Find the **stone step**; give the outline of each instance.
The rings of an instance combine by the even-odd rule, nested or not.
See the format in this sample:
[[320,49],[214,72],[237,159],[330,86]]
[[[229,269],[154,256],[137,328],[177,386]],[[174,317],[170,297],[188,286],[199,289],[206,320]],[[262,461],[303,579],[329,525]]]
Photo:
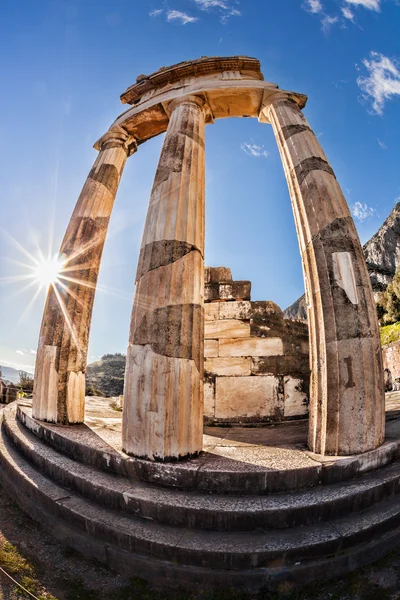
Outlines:
[[[140,519],[107,509],[81,497],[48,479],[26,461],[13,446],[2,429],[0,437],[0,482],[12,497],[31,515],[68,544],[98,559],[121,573],[149,578],[149,573],[158,571],[162,582],[182,574],[186,569],[192,582],[200,581],[202,574],[210,585],[225,585],[243,580],[241,586],[258,587],[263,583],[272,588],[282,579],[289,579],[298,583],[304,583],[315,577],[316,571],[324,574],[326,578],[375,560],[397,544],[400,527],[400,504],[397,496],[361,513],[327,523],[288,530],[254,533],[196,531],[157,524],[150,520]],[[188,575],[181,579],[190,586]],[[218,498],[223,505],[223,496]]]
[[15,411],[7,409],[3,424],[4,431],[21,454],[35,467],[58,484],[106,507],[164,524],[195,529],[226,531],[265,531],[269,529],[281,529],[316,523],[363,510],[382,500],[397,494],[400,488],[400,463],[395,463],[387,467],[342,484],[334,484],[297,492],[254,496],[207,495],[194,491],[188,492],[160,487],[108,473],[76,462],[46,445],[15,419]]
[[400,437],[396,428],[396,437],[389,439],[380,447],[373,451],[360,455],[331,460],[327,458],[320,463],[318,457],[309,461],[313,466],[286,469],[270,468],[237,461],[215,454],[206,453],[198,458],[188,461],[165,463],[136,459],[118,451],[88,427],[83,425],[64,427],[40,422],[32,418],[30,408],[26,406],[17,406],[17,417],[29,430],[51,447],[78,462],[92,466],[102,470],[145,482],[183,490],[196,490],[205,493],[252,495],[297,490],[339,482],[348,481],[357,476],[391,464],[400,458]]

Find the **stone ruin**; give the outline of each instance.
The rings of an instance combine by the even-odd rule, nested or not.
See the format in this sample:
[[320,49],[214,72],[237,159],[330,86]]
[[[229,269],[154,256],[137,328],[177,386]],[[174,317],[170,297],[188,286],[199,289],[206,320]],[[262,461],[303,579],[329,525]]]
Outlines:
[[283,420],[303,417],[308,415],[310,370],[309,365],[308,328],[305,323],[283,319],[282,310],[272,301],[251,301],[251,283],[247,281],[233,281],[230,269],[224,267],[216,268],[207,267],[205,271],[204,309],[205,313],[204,358],[204,417],[207,424],[279,422]]
[[[163,68],[149,76],[142,76],[120,96],[129,107],[94,145],[99,152],[76,205],[59,252],[71,274],[67,286],[51,285],[46,302],[37,351],[33,404],[13,403],[1,411],[0,482],[19,504],[61,540],[123,574],[170,586],[259,589],[277,589],[339,575],[379,558],[398,544],[400,511],[400,421],[392,416],[386,424],[382,356],[372,289],[356,228],[333,170],[302,111],[308,98],[264,80],[257,58],[235,57],[208,57]],[[250,283],[232,281],[230,274],[207,270],[204,289],[205,126],[226,117],[252,117],[272,126],[280,153],[293,208],[303,266],[307,304],[310,355],[309,420],[279,421],[306,407],[306,331],[302,327],[285,323],[276,304],[250,302]],[[85,422],[85,373],[94,295],[110,215],[126,160],[146,141],[164,132],[165,136],[150,198],[138,263],[126,366],[123,415],[87,398]],[[251,428],[234,425],[237,417],[256,421]],[[203,429],[204,412],[214,426]]]
[[18,396],[18,388],[11,382],[6,382],[0,379],[0,403],[4,404],[8,404],[16,401]]

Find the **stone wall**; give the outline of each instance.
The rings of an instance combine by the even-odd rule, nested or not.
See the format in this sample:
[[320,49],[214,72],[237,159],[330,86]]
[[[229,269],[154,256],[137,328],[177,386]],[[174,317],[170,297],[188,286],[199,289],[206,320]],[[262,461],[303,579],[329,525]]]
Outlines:
[[207,267],[205,273],[205,358],[204,413],[206,422],[261,422],[303,417],[308,413],[309,368],[308,329],[306,323],[286,320],[281,309],[272,301],[251,301],[251,281],[233,281],[230,269],[223,267],[213,268]]
[[13,402],[17,399],[18,395],[18,389],[13,383],[9,382],[7,383],[1,380],[0,381],[0,403],[7,404]]
[[[396,379],[400,379],[400,341],[383,346],[382,348],[383,358],[383,365],[386,373],[387,369],[390,373],[390,379],[394,384]],[[391,388],[389,385],[388,389]]]

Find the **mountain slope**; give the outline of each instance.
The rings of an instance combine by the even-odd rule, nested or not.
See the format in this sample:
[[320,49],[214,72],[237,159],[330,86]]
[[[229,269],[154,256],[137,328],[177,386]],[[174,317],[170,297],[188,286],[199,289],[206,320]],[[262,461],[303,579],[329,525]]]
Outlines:
[[100,391],[109,397],[122,395],[123,393],[125,366],[126,359],[124,355],[118,353],[116,354],[107,354],[102,357],[101,360],[87,365],[86,376],[86,388],[93,388]]
[[18,370],[14,368],[0,365],[0,366],[2,373],[2,379],[10,381],[15,384],[19,383],[20,379],[20,373],[22,372],[23,374],[33,376],[33,374],[32,373],[28,373],[24,371]]
[[363,247],[363,249],[374,292],[383,291],[392,280],[396,270],[400,265],[400,201],[395,206],[390,214],[378,231]]
[[[391,282],[396,271],[400,266],[400,201],[394,207],[390,214],[374,236],[363,246],[363,250],[371,280],[372,288],[375,293],[386,289],[387,285]],[[283,311],[285,318],[307,320],[305,295],[303,295],[291,305]]]

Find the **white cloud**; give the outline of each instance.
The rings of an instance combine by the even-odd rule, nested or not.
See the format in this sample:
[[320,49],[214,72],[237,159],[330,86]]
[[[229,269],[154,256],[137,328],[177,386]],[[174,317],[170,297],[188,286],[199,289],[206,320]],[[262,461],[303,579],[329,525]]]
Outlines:
[[362,204],[361,202],[355,202],[351,207],[352,214],[358,221],[362,222],[367,219],[371,217],[375,214],[376,210],[374,208],[370,207],[366,204]]
[[348,7],[344,6],[341,9],[342,14],[344,18],[354,22],[355,15],[354,14]]
[[22,355],[23,357],[24,353],[24,352],[20,350],[16,350],[16,353]]
[[170,22],[175,21],[179,21],[184,25],[188,23],[197,22],[199,18],[190,16],[186,13],[176,10],[169,10],[167,14],[167,21]]
[[226,24],[231,16],[241,16],[241,11],[235,8],[238,4],[238,0],[193,0],[199,9],[204,11],[208,11],[212,9],[218,9],[221,15],[221,23]]
[[380,53],[376,52],[370,52],[370,60],[364,58],[363,63],[369,73],[366,77],[357,77],[357,83],[363,94],[364,99],[372,101],[372,111],[382,116],[385,101],[400,95],[400,68],[396,60],[392,60]]
[[35,355],[36,355],[37,352],[35,350],[31,349],[30,350],[30,354]]
[[349,4],[356,5],[365,7],[365,8],[370,10],[379,11],[380,9],[380,4],[381,0],[344,0]]
[[385,143],[383,142],[378,138],[377,141],[378,141],[378,145],[379,145],[381,149],[386,150],[387,150],[387,147]]
[[149,16],[154,17],[161,15],[163,13],[163,9],[153,9],[149,14]]
[[336,24],[339,20],[338,17],[334,17],[327,15],[325,15],[321,22],[323,32],[326,34],[328,33],[332,25]]
[[322,4],[320,0],[305,0],[303,7],[304,8],[308,11],[312,13],[321,13],[323,12],[323,8]]
[[325,13],[321,0],[305,0],[302,7],[310,13],[318,14],[321,19],[322,30],[326,34],[328,33],[332,25],[339,23],[342,28],[346,28],[346,21],[351,21],[354,25],[355,21],[355,15],[353,8],[363,7],[369,10],[380,11],[381,0],[341,0],[345,2],[340,8],[340,13],[332,16]]
[[28,365],[17,363],[0,358],[0,364],[3,366],[11,367],[16,369],[19,370],[24,370],[28,372],[28,373],[32,373],[33,367],[32,365]]
[[267,158],[269,153],[265,150],[263,145],[252,144],[247,142],[243,142],[241,145],[241,149],[247,154],[250,156],[260,158],[258,157],[262,157]]
[[202,9],[200,10],[208,10],[211,8],[219,8],[227,10],[229,9],[228,3],[223,0],[194,0],[197,5]]

